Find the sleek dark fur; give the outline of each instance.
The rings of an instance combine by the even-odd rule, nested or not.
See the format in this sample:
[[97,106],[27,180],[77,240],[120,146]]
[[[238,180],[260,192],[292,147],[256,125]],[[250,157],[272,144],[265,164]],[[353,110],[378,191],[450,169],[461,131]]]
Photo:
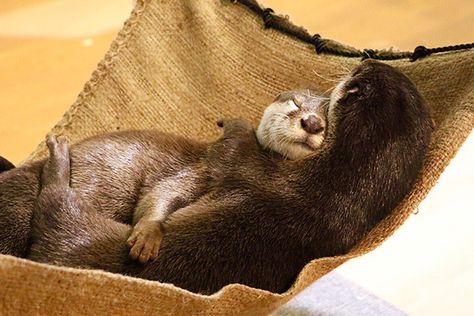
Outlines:
[[[202,170],[203,158],[208,149],[209,144],[155,131],[125,131],[93,137],[78,143],[71,147],[71,185],[84,202],[99,210],[101,214],[108,218],[131,224],[137,203],[162,179],[179,172],[186,166],[194,171],[197,178],[205,179]],[[42,160],[0,173],[0,253],[25,257],[29,248],[30,221],[39,191],[41,172],[46,160]],[[181,194],[179,201],[171,200],[170,211],[182,204],[191,203],[205,187],[198,180],[187,184],[188,192]]]
[[[206,192],[208,188],[207,163],[206,159],[211,143],[205,143],[155,131],[128,131],[124,132],[99,135],[85,140],[71,147],[71,186],[81,195],[81,200],[98,210],[102,215],[120,222],[132,224],[133,229],[127,241],[130,248],[130,256],[143,263],[156,258],[164,232],[163,224],[168,214],[191,203]],[[29,224],[35,201],[38,194],[39,179],[44,160],[9,171],[0,175],[0,227],[4,227],[0,232],[0,253],[24,256],[28,249]],[[303,110],[310,113],[321,105],[322,99],[316,95],[308,97],[309,90],[295,90],[285,92],[287,97],[296,97],[304,95],[304,101],[312,104]],[[275,133],[262,140],[262,144],[284,136]],[[283,158],[279,154],[273,153],[275,157]],[[248,131],[252,131],[252,127],[247,124]]]
[[57,159],[55,163],[64,167],[59,172],[45,166],[46,182],[41,192],[33,221],[33,241],[30,258],[38,261],[67,266],[101,269],[174,284],[191,291],[209,294],[230,283],[239,283],[276,292],[283,292],[290,286],[304,265],[312,259],[346,253],[378,222],[388,214],[410,190],[422,165],[433,127],[429,111],[417,90],[407,77],[389,65],[367,60],[353,71],[350,78],[338,87],[340,97],[332,100],[328,114],[327,136],[321,148],[314,156],[298,161],[276,159],[259,147],[254,134],[238,121],[224,121],[225,134],[206,155],[210,189],[193,203],[171,214],[165,224],[166,233],[156,260],[144,266],[130,260],[126,243],[131,227],[101,215],[98,207],[87,202],[76,188],[71,189],[64,179],[68,169],[67,159]]

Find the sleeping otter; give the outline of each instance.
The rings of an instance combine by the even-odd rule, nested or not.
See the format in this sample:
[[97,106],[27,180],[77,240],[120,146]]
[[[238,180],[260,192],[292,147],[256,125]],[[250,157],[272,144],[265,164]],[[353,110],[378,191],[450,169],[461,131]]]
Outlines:
[[[82,199],[109,218],[133,225],[133,230],[127,241],[131,257],[143,263],[156,258],[161,240],[164,232],[162,224],[169,214],[191,203],[207,191],[207,164],[205,160],[211,144],[153,131],[129,131],[96,136],[80,142],[71,148],[71,185]],[[44,164],[44,160],[0,174],[0,253],[24,256],[28,248],[27,236],[29,232],[31,215],[38,191],[40,172]],[[292,116],[291,120],[277,123],[283,127],[294,119],[296,123],[284,133],[276,133],[268,135],[261,141],[261,145],[285,153],[284,147],[273,148],[272,143],[283,143],[275,138],[291,138],[293,134],[306,134],[310,137],[323,137],[326,105],[326,100],[313,91],[306,89],[286,92],[279,96],[268,108],[273,113],[261,121],[259,129],[263,130],[272,129],[272,116]],[[297,102],[300,108],[285,107],[284,102]],[[308,151],[292,155],[293,159],[302,158],[308,155]],[[6,171],[14,167],[5,160],[0,160]],[[286,140],[285,147],[290,148],[294,144]],[[307,118],[308,114],[313,118],[310,122]],[[273,159],[280,159],[277,153]],[[250,132],[253,127],[246,125]]]
[[95,206],[85,202],[78,190],[69,186],[67,146],[49,146],[53,154],[59,148],[57,155],[52,154],[49,160],[59,168],[45,168],[44,175],[47,179],[38,199],[38,207],[33,220],[33,242],[30,259],[66,266],[101,269],[173,284],[191,291],[207,294],[213,293],[229,283],[239,283],[275,292],[282,292],[288,289],[305,264],[314,259],[346,253],[372,228],[391,211],[410,190],[421,168],[430,140],[433,127],[428,108],[410,80],[399,71],[385,64],[369,60],[360,64],[332,93],[328,112],[326,137],[314,155],[296,160],[275,159],[259,146],[256,136],[242,121],[224,121],[226,132],[208,154],[210,189],[195,201],[169,215],[164,224],[166,234],[161,243],[157,259],[143,266],[128,259],[128,248],[125,244],[132,228],[105,217],[95,210]]
[[319,147],[324,139],[326,123],[327,99],[314,90],[306,89],[289,91],[282,92],[264,112],[256,133],[259,143],[265,148],[272,150],[281,154],[287,158],[295,160],[309,156]]

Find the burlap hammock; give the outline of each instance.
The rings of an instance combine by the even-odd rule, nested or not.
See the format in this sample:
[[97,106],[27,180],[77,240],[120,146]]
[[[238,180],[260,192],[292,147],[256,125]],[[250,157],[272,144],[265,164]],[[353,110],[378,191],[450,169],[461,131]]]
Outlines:
[[[397,59],[388,63],[400,69],[412,79],[433,110],[433,115],[437,126],[423,172],[413,190],[388,218],[375,227],[363,241],[347,255],[315,260],[307,264],[292,287],[286,293],[277,294],[232,283],[211,296],[198,295],[173,286],[104,272],[50,266],[8,256],[0,256],[0,311],[7,314],[125,314],[138,315],[151,313],[161,315],[266,314],[284,303],[311,283],[349,259],[363,254],[375,248],[399,227],[427,194],[474,126],[474,50],[464,50],[434,55],[411,61],[438,51],[419,49],[417,54],[365,50],[361,52],[331,41],[323,41],[319,36],[313,37],[251,1],[150,1],[138,1],[134,11],[76,101],[50,133],[67,135],[72,142],[99,133],[124,129],[151,128],[204,139],[214,138],[220,133],[214,122],[222,116],[247,118],[257,123],[263,109],[279,91],[305,86],[318,87],[322,90],[330,89],[334,83],[315,75],[314,70],[328,78],[335,78],[346,69],[358,64],[363,56],[381,59]],[[43,142],[28,160],[45,155]],[[317,51],[348,56],[344,57],[314,53],[315,46]]]

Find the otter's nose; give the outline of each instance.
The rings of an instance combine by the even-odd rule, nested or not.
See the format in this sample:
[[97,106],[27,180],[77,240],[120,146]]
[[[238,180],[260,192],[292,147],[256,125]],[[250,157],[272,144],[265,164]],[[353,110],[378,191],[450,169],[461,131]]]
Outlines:
[[316,134],[322,131],[323,129],[322,120],[318,117],[314,115],[310,115],[305,119],[302,118],[300,121],[301,122],[301,126],[307,133],[312,134]]

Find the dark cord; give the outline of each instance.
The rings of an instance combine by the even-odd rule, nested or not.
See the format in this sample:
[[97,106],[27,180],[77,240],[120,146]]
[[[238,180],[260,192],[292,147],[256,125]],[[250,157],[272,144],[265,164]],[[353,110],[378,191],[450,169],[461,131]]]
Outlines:
[[343,45],[335,41],[323,38],[318,34],[311,36],[305,29],[296,26],[287,20],[275,14],[273,9],[260,7],[257,1],[253,0],[236,0],[232,2],[241,4],[262,17],[265,28],[270,28],[278,30],[286,34],[297,38],[305,42],[313,44],[317,54],[328,54],[353,58],[385,60],[409,59],[415,61],[434,54],[462,50],[470,49],[474,48],[474,43],[454,45],[434,48],[427,48],[424,46],[417,46],[413,52],[405,51],[378,50],[370,49],[360,50]]

